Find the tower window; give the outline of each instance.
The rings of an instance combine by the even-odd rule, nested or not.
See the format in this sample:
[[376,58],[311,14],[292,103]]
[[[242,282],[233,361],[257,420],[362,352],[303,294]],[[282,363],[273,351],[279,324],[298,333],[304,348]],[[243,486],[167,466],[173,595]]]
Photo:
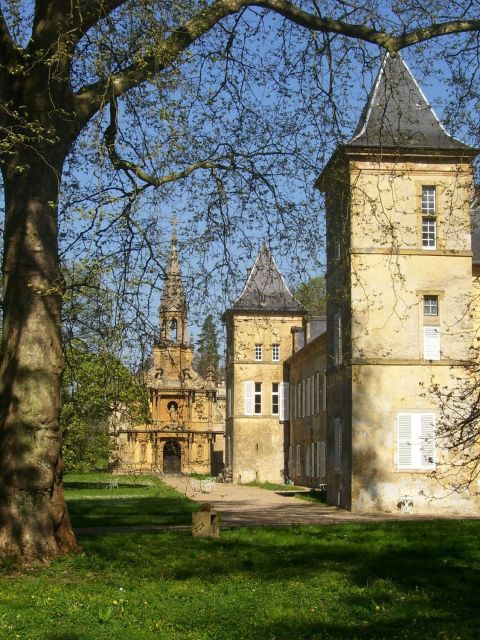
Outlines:
[[335,367],[343,363],[343,359],[342,336],[342,317],[340,312],[337,312],[334,317],[333,354],[333,359]]
[[426,295],[423,299],[423,311],[425,316],[438,316],[439,309],[438,304],[438,296]]
[[256,344],[255,347],[255,361],[262,361],[263,357],[263,349],[261,344]]
[[171,320],[170,325],[170,336],[171,340],[176,341],[177,339],[177,328],[178,326],[177,321],[175,318]]
[[422,248],[430,250],[436,250],[436,243],[437,223],[435,217],[431,217],[423,216],[422,219]]
[[254,413],[258,415],[262,413],[261,392],[262,383],[260,382],[255,382],[254,393]]
[[432,215],[436,214],[436,190],[434,186],[422,186],[422,213]]
[[279,413],[279,383],[277,382],[273,382],[272,385],[272,415],[278,415]]

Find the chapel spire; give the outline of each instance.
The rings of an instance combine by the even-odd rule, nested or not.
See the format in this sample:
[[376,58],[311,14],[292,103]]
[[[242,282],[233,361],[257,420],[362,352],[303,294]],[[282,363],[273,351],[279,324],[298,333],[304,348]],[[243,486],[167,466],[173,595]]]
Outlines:
[[187,308],[181,274],[177,250],[177,243],[176,218],[172,217],[172,228],[169,262],[167,267],[165,283],[160,305],[160,315],[161,339],[167,340],[171,342],[185,343],[187,339]]

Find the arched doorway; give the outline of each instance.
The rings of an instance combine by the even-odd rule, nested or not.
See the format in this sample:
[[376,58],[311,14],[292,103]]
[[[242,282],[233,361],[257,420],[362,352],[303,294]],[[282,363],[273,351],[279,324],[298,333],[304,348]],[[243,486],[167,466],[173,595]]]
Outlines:
[[175,440],[169,440],[164,444],[163,455],[163,474],[171,474],[180,473],[181,467],[181,450],[180,443]]

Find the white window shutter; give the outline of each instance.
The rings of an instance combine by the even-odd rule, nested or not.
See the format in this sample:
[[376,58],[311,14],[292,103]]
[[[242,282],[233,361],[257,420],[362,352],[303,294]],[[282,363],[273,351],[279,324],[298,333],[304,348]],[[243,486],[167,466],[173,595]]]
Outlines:
[[254,415],[254,381],[246,381],[244,384],[245,406],[245,415]]
[[289,403],[289,382],[280,382],[279,385],[279,420],[281,421],[290,420]]
[[424,360],[440,360],[440,333],[438,327],[426,326],[424,329]]
[[421,468],[435,468],[435,415],[430,413],[425,413],[420,415],[420,444]]
[[397,462],[398,468],[411,468],[413,461],[413,414],[407,413],[398,413],[397,418],[398,441],[397,450]]

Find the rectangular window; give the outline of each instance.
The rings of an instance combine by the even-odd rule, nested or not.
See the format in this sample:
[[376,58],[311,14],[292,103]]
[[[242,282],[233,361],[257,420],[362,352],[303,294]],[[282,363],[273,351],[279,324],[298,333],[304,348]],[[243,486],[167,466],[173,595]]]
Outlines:
[[424,315],[429,316],[438,316],[438,296],[426,295],[423,299],[423,311]]
[[334,418],[334,458],[335,470],[337,471],[341,470],[342,464],[342,419],[338,416]]
[[262,361],[263,355],[263,349],[261,344],[256,344],[255,347],[255,361]]
[[398,469],[421,469],[430,470],[435,468],[435,415],[432,413],[410,412],[399,412],[397,415],[397,465]]
[[271,400],[272,406],[272,415],[278,415],[279,413],[279,383],[275,382],[273,383],[272,384],[272,396]]
[[228,387],[227,392],[227,418],[233,417],[232,416],[232,389]]
[[306,380],[301,381],[302,389],[302,412],[301,416],[303,419],[306,415]]
[[315,414],[318,414],[320,410],[320,373],[316,371],[314,378],[315,387],[314,390],[314,410]]
[[322,410],[326,412],[327,400],[327,387],[326,374],[326,370],[324,370],[323,373],[322,395]]
[[301,445],[297,443],[296,448],[296,457],[295,472],[297,477],[300,476],[301,470]]
[[312,476],[312,450],[310,442],[306,447],[306,451],[305,470],[305,474],[308,478]]
[[261,391],[262,383],[260,382],[255,382],[254,393],[254,413],[258,415],[262,413],[262,406],[261,395],[262,397]]
[[311,415],[311,404],[310,399],[311,401],[310,394],[310,377],[307,377],[305,381],[306,393],[306,415],[307,417]]
[[422,219],[422,248],[429,250],[436,250],[436,227],[437,223],[435,218],[423,216]]
[[341,256],[341,248],[340,243],[337,239],[334,244],[334,260],[336,261],[340,260]]
[[440,360],[440,332],[438,327],[428,326],[423,327],[424,333],[424,360]]
[[436,214],[436,188],[433,186],[422,186],[422,213],[432,215]]
[[299,418],[301,417],[301,382],[297,383],[297,396],[296,413],[296,417]]
[[272,361],[276,362],[280,361],[280,345],[278,344],[272,344],[271,348],[272,350]]
[[334,329],[333,342],[334,340],[333,349],[333,355],[334,365],[336,366],[340,365],[343,361],[342,342],[342,318],[341,313],[337,312],[334,317]]
[[325,478],[326,450],[324,441],[317,443],[317,476],[320,478]]

